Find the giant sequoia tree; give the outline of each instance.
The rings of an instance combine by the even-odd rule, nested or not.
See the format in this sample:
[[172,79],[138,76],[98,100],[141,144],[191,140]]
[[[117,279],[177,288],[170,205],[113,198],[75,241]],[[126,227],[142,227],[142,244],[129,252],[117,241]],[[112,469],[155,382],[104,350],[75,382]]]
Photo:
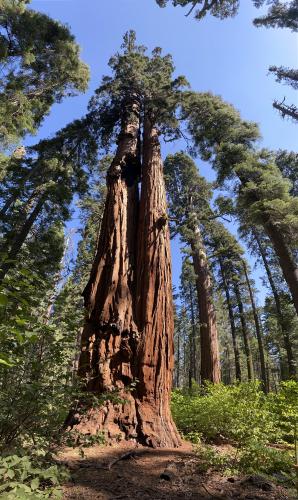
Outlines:
[[[177,127],[176,110],[180,100],[180,88],[184,83],[184,78],[172,79],[173,65],[170,56],[161,56],[161,49],[154,49],[151,58],[146,55],[143,47],[136,46],[134,33],[129,33],[124,37],[123,52],[110,59],[113,77],[105,77],[92,103],[92,109],[106,114],[106,124],[111,138],[116,137],[117,147],[113,160],[107,174],[107,195],[97,251],[89,281],[84,291],[87,316],[82,338],[82,350],[79,366],[79,373],[86,378],[86,389],[98,393],[110,393],[117,389],[125,402],[119,403],[109,401],[99,410],[91,410],[86,419],[79,424],[84,429],[105,429],[111,437],[118,435],[136,438],[139,442],[152,446],[178,446],[180,440],[170,414],[169,402],[173,365],[173,312],[171,282],[171,263],[168,225],[166,215],[166,203],[159,138],[160,133],[175,136]],[[141,179],[140,197],[138,186]]]

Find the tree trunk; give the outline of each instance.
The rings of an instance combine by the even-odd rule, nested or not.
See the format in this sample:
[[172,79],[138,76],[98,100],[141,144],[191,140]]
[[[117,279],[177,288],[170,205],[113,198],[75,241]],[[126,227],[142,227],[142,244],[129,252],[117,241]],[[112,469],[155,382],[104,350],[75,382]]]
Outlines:
[[[78,430],[94,433],[104,431],[111,440],[118,436],[129,438],[137,437],[138,420],[133,396],[127,387],[137,378],[136,367],[136,356],[139,334],[135,319],[134,302],[134,282],[138,208],[138,181],[139,177],[138,152],[139,106],[137,100],[126,104],[119,136],[116,154],[107,173],[107,194],[96,254],[88,283],[83,293],[87,313],[82,338],[78,374],[86,381],[86,391],[107,395],[107,400],[103,408],[89,410],[78,426]],[[108,396],[115,391],[126,402],[118,403]]]
[[197,380],[196,359],[196,335],[195,316],[194,312],[193,293],[193,289],[191,283],[189,283],[190,308],[191,316],[191,333],[189,341],[190,353],[190,367],[189,388],[193,387],[192,386],[192,379]]
[[274,223],[269,223],[265,224],[265,228],[274,248],[275,251],[278,257],[279,263],[283,273],[285,279],[288,285],[293,301],[297,313],[298,315],[298,267],[295,261],[292,251],[290,247],[286,242],[284,237]]
[[198,298],[200,326],[201,363],[201,382],[208,381],[215,383],[219,383],[221,379],[220,372],[220,367],[218,341],[216,318],[216,314],[212,296],[212,286],[208,264],[201,239],[199,228],[195,229],[196,235],[196,239],[192,239],[190,242],[192,252],[194,268],[196,276],[196,282]]
[[144,130],[142,184],[138,240],[137,291],[137,316],[142,334],[138,349],[138,376],[139,382],[137,388],[138,395],[137,410],[139,425],[139,433],[142,443],[153,446],[178,446],[181,442],[170,412],[170,398],[174,357],[173,347],[174,325],[169,228],[166,213],[166,198],[160,147],[157,130],[145,119]]
[[261,370],[262,386],[264,392],[268,392],[267,391],[266,370],[265,361],[264,349],[261,328],[257,311],[253,293],[250,282],[245,261],[242,261],[244,272],[249,293],[253,314],[255,325],[258,344]]
[[251,350],[250,346],[248,330],[244,314],[244,310],[240,292],[238,284],[235,284],[234,288],[237,301],[240,319],[243,337],[245,353],[246,357],[247,365],[248,379],[249,381],[253,380],[253,364]]
[[241,381],[241,373],[240,356],[238,344],[237,339],[236,329],[233,308],[230,296],[230,292],[225,273],[223,263],[221,258],[219,258],[220,267],[226,298],[228,309],[230,323],[231,327],[231,331],[233,347],[235,363],[236,380]]
[[[108,189],[97,253],[88,284],[84,291],[85,302],[88,312],[82,338],[82,350],[79,366],[79,374],[86,378],[86,390],[101,394],[107,393],[107,400],[99,409],[91,409],[78,426],[78,430],[94,433],[105,430],[109,438],[134,438],[143,444],[155,447],[162,446],[179,446],[180,439],[171,418],[169,404],[173,365],[173,338],[174,330],[171,279],[171,265],[168,229],[164,222],[166,210],[160,149],[156,131],[146,126],[144,133],[144,148],[142,190],[140,205],[138,198],[139,165],[138,160],[139,107],[136,100],[127,104],[115,157],[108,172]],[[116,390],[122,401],[116,401],[108,395]]]
[[288,331],[288,329],[285,324],[285,320],[283,316],[281,304],[278,291],[275,284],[273,276],[271,272],[270,266],[267,259],[266,252],[264,248],[256,231],[253,229],[253,234],[258,246],[259,251],[265,268],[274,299],[279,323],[284,342],[284,346],[287,354],[287,359],[290,377],[296,378],[296,369],[292,346]]
[[43,193],[37,202],[34,208],[17,233],[13,239],[10,243],[10,248],[5,259],[1,265],[0,274],[0,282],[2,282],[8,272],[15,266],[15,262],[16,258],[32,227],[35,222],[40,214],[43,207],[45,200],[47,194]]

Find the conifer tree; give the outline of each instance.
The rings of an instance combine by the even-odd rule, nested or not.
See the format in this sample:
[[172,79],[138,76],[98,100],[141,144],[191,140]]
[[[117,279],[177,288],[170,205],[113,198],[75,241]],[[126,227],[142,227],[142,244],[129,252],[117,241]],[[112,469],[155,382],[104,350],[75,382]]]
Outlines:
[[[161,133],[170,137],[176,137],[178,125],[176,111],[181,99],[181,87],[186,83],[183,78],[172,79],[173,65],[170,56],[162,56],[159,48],[153,51],[151,58],[146,55],[144,47],[135,45],[135,33],[131,32],[124,37],[123,51],[112,58],[110,64],[113,73],[111,77],[105,77],[90,106],[90,113],[100,116],[105,123],[107,142],[116,138],[117,148],[107,175],[107,195],[97,250],[89,281],[84,292],[87,316],[83,333],[79,371],[87,380],[86,390],[98,393],[110,393],[114,390],[119,390],[126,402],[118,405],[109,400],[104,408],[99,410],[94,427],[90,418],[79,423],[81,429],[106,429],[111,438],[121,434],[124,438],[132,437],[145,444],[152,446],[177,446],[180,441],[170,414],[169,402],[173,365],[173,344],[174,322],[171,277],[171,265],[165,194],[159,139]],[[140,176],[142,181],[140,200],[138,188]],[[131,384],[137,384],[132,392],[126,389]]]
[[197,295],[199,308],[200,328],[201,363],[201,381],[208,380],[214,383],[220,382],[220,368],[215,307],[213,301],[212,282],[205,250],[201,233],[202,221],[206,221],[211,212],[209,204],[211,196],[211,188],[205,180],[199,175],[196,165],[190,157],[181,152],[167,157],[165,164],[166,183],[169,200],[169,208],[170,218],[174,223],[174,231],[179,233],[183,241],[190,246],[194,269],[196,277]]
[[80,61],[79,48],[68,28],[58,22],[43,14],[27,8],[28,1],[22,0],[12,1],[8,0],[2,0],[0,8],[0,24],[1,28],[0,47],[1,76],[0,81],[0,141],[3,143],[16,141],[27,133],[34,133],[53,104],[61,101],[63,97],[73,95],[77,92],[86,90],[89,76],[88,67]]
[[268,157],[267,153],[254,151],[254,143],[259,134],[256,124],[241,120],[239,113],[231,106],[225,103],[218,97],[207,94],[199,94],[187,93],[184,108],[184,117],[188,119],[188,129],[194,140],[194,146],[191,152],[199,154],[203,159],[211,161],[218,174],[218,181],[222,183],[229,179],[239,180],[238,191],[239,208],[245,211],[247,219],[252,223],[261,224],[269,237],[278,258],[285,279],[288,285],[297,313],[298,311],[298,270],[293,250],[298,234],[297,230],[298,210],[297,199],[291,195],[291,184],[283,178],[277,166]]

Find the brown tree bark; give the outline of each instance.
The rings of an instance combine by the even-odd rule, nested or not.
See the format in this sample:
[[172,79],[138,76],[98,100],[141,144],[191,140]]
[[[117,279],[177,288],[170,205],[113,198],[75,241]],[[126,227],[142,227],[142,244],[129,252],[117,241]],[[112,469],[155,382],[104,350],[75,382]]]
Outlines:
[[255,325],[256,333],[258,344],[260,360],[261,371],[262,385],[263,392],[267,392],[266,368],[265,363],[265,356],[264,351],[263,338],[260,324],[256,306],[252,289],[245,261],[242,261],[246,282],[249,293]]
[[78,374],[86,380],[86,391],[98,394],[112,394],[115,390],[124,403],[112,402],[113,398],[107,398],[105,405],[97,410],[92,408],[79,424],[78,430],[94,433],[105,430],[110,439],[120,435],[124,437],[137,437],[137,421],[136,410],[132,394],[127,388],[136,378],[135,362],[139,333],[136,323],[133,303],[134,293],[135,254],[137,233],[139,164],[138,153],[139,105],[136,100],[126,104],[116,153],[107,174],[107,194],[96,256],[93,264],[89,281],[83,293],[87,314],[83,331]]
[[[98,409],[91,409],[76,428],[85,432],[105,431],[109,437],[135,438],[139,442],[152,447],[179,446],[180,439],[171,417],[169,403],[173,365],[173,335],[174,331],[169,236],[166,218],[165,194],[159,143],[156,130],[146,123],[144,132],[142,186],[141,201],[138,192],[139,169],[138,146],[139,124],[139,108],[137,100],[127,104],[116,153],[108,174],[108,189],[97,253],[88,284],[84,292],[85,302],[88,312],[82,338],[82,350],[79,366],[79,374],[86,378],[86,390],[101,394],[107,394],[107,401]],[[116,390],[123,402],[119,402],[108,395]],[[133,381],[136,385],[131,391],[127,388]]]
[[240,356],[238,344],[237,339],[236,329],[233,308],[231,300],[230,295],[229,285],[227,281],[223,263],[220,257],[219,260],[224,289],[225,290],[226,300],[228,308],[229,318],[231,327],[231,331],[233,347],[235,363],[235,369],[236,379],[241,382],[241,373]]
[[197,368],[196,364],[197,360],[196,351],[196,334],[195,317],[194,310],[193,289],[190,283],[189,290],[190,305],[191,321],[191,332],[189,338],[189,388],[191,388],[193,379],[197,382]]
[[244,309],[239,288],[238,284],[235,284],[234,288],[238,307],[241,325],[244,344],[244,348],[246,357],[247,366],[248,380],[250,381],[254,379],[254,374],[252,356],[250,345],[249,336],[247,325],[244,314]]
[[212,285],[208,263],[204,250],[198,226],[195,230],[196,238],[190,241],[193,259],[194,268],[196,276],[196,282],[198,298],[200,326],[201,362],[201,382],[208,381],[215,383],[219,383],[221,379],[218,342],[217,326],[216,321],[216,313],[212,297]]
[[296,378],[296,369],[293,351],[291,342],[288,331],[282,311],[281,303],[278,291],[276,286],[274,280],[267,257],[266,252],[258,235],[256,230],[253,230],[253,234],[258,246],[259,251],[265,268],[274,299],[278,320],[283,338],[284,342],[284,346],[287,354],[287,358],[289,373],[290,377]]
[[293,253],[289,245],[285,240],[284,236],[276,225],[272,223],[265,224],[265,228],[274,248],[278,258],[284,277],[288,285],[293,301],[297,313],[298,315],[298,266],[293,255]]
[[181,442],[170,412],[170,397],[174,359],[174,320],[172,294],[171,262],[169,229],[167,219],[166,197],[158,132],[147,117],[144,124],[143,153],[142,185],[138,234],[137,293],[137,317],[141,332],[141,340],[138,347],[138,377],[139,381],[137,389],[138,394],[137,411],[141,441],[154,447],[159,446],[178,446]]
[[16,232],[11,242],[9,242],[5,247],[5,243],[2,250],[5,254],[6,249],[8,249],[6,258],[1,265],[0,274],[0,282],[2,282],[6,275],[15,265],[15,261],[19,252],[21,249],[32,227],[36,221],[41,212],[46,198],[46,194],[44,192],[37,201],[34,208],[22,225]]

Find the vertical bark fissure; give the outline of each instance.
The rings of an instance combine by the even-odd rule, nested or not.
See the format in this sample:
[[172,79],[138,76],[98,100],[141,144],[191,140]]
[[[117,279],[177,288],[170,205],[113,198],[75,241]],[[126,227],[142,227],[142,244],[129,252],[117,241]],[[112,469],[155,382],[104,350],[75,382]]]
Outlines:
[[[141,200],[138,193],[139,167],[139,107],[137,101],[128,103],[128,109],[123,119],[116,154],[107,175],[107,195],[96,257],[91,272],[90,279],[84,291],[87,314],[82,339],[82,349],[79,366],[79,374],[86,378],[86,390],[98,393],[110,393],[116,388],[125,402],[119,403],[108,400],[102,408],[90,410],[87,417],[78,425],[83,431],[106,430],[110,438],[119,436],[136,439],[143,444],[155,447],[162,446],[179,446],[180,439],[170,413],[170,396],[174,358],[173,345],[174,331],[169,233],[166,220],[166,202],[159,142],[156,129],[146,123],[144,134]],[[133,381],[136,385],[132,391],[127,388]]]
[[154,447],[159,446],[176,446],[180,445],[180,439],[170,413],[170,397],[174,358],[174,319],[172,293],[171,264],[169,230],[166,214],[167,208],[160,147],[157,129],[151,123],[148,117],[144,119],[142,184],[139,217],[138,238],[137,315],[141,333],[141,338],[138,348],[138,388],[137,412],[139,419],[139,432],[142,437],[143,443]]

